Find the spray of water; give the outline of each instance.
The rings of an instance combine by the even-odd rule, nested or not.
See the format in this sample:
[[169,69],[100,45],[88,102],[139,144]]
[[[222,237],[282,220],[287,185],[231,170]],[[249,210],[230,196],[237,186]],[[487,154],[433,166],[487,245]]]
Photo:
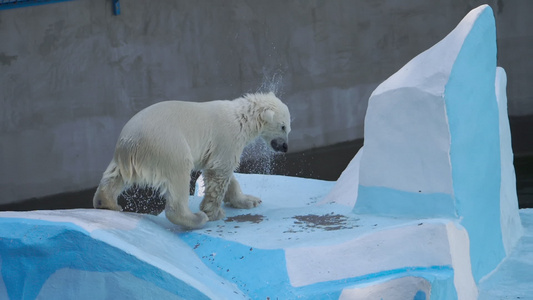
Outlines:
[[277,68],[273,70],[270,70],[266,68],[263,68],[263,78],[261,83],[259,87],[256,92],[266,93],[271,92],[279,96],[282,92],[283,75],[284,71],[280,68]]
[[245,148],[242,154],[241,159],[241,164],[239,168],[239,172],[245,173],[262,174],[272,174],[274,168],[275,160],[275,154],[265,142],[260,138],[259,138]]
[[[238,171],[243,173],[266,174],[272,174],[276,165],[278,155],[260,138],[258,138],[244,149],[241,158],[241,165]],[[283,74],[284,72],[280,66],[273,68],[262,68],[263,76],[262,81],[256,92],[264,93],[274,92],[279,98],[282,93],[283,79]]]

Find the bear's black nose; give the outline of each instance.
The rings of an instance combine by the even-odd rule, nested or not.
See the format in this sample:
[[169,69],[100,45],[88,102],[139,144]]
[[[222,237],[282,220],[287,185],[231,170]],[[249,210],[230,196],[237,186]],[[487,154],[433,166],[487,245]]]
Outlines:
[[275,139],[271,141],[271,148],[278,152],[287,152],[288,150],[288,144],[282,139]]

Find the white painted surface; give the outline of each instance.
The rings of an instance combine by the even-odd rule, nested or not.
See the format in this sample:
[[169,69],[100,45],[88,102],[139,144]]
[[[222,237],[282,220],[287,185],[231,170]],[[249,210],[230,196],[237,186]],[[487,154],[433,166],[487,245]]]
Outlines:
[[347,206],[348,207],[352,207],[355,205],[357,198],[359,183],[359,177],[361,157],[363,156],[363,147],[361,147],[357,153],[340,176],[332,189],[329,194],[325,197],[321,203],[334,203]]
[[343,243],[312,247],[291,248],[286,250],[287,271],[292,285],[298,287],[323,282],[361,276],[368,274],[377,273],[387,270],[399,269],[407,267],[426,267],[451,265],[451,259],[446,231],[446,227],[441,223],[425,223],[421,225],[414,224],[371,233]]
[[496,79],[495,84],[496,98],[498,102],[499,114],[499,118],[501,165],[500,207],[500,219],[503,242],[506,254],[509,255],[511,251],[523,233],[523,230],[518,212],[518,201],[516,187],[516,177],[513,162],[513,152],[511,140],[511,135],[507,110],[507,97],[506,93],[507,77],[504,68],[498,67],[496,71]]
[[[431,293],[431,284],[424,278],[408,276],[385,281],[379,281],[368,284],[361,287],[356,287],[348,289],[344,289],[341,294],[338,300],[362,300],[381,299],[386,300],[391,299],[402,299],[429,300]],[[427,297],[421,298],[415,298],[417,293],[422,294]]]
[[476,284],[472,275],[472,269],[471,265],[469,244],[470,244],[468,233],[465,228],[453,222],[451,222],[446,224],[447,234],[448,232],[449,249],[454,271],[454,282],[457,294],[458,300],[464,300],[477,299],[478,293]]
[[[422,87],[411,88],[402,86],[403,81],[394,76],[385,81],[391,89],[374,95],[370,98],[365,123],[365,140],[364,144],[365,152],[361,161],[360,184],[366,186],[385,187],[402,191],[417,193],[434,193],[453,194],[449,154],[450,140],[443,96],[431,94]],[[413,68],[424,71],[431,62],[424,62],[425,64],[403,67],[408,69]],[[397,111],[406,111],[401,115]]]

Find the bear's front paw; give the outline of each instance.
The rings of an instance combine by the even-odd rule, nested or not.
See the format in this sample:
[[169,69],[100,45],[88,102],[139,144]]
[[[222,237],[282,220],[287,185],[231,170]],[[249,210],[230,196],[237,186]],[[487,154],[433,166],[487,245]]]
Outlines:
[[225,213],[223,209],[219,207],[219,208],[214,209],[209,211],[204,211],[204,213],[208,216],[210,221],[214,221],[219,220],[225,218]]
[[194,214],[196,218],[195,223],[195,228],[199,228],[203,226],[208,220],[209,222],[209,217],[203,212],[201,211]]

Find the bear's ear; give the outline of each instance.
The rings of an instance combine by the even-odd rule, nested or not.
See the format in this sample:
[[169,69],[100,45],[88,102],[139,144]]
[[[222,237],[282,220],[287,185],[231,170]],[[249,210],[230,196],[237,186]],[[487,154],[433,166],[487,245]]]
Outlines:
[[275,114],[273,110],[268,109],[261,113],[261,117],[263,121],[269,122],[273,122],[274,120],[274,114]]

